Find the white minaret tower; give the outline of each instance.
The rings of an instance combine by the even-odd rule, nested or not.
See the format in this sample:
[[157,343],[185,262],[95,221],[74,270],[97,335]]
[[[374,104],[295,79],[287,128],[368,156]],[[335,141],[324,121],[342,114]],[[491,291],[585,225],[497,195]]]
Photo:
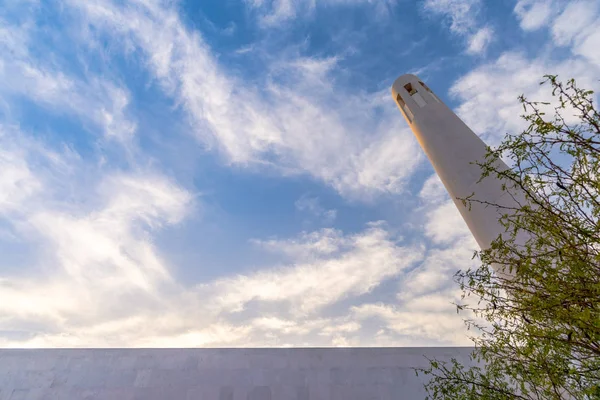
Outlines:
[[[502,189],[502,184],[496,177],[490,176],[478,183],[482,172],[479,166],[472,163],[476,161],[482,162],[485,158],[486,144],[415,75],[408,74],[397,78],[392,87],[392,95],[433,166],[480,247],[484,249],[490,247],[492,241],[506,231],[499,221],[502,212],[497,207],[484,205],[476,202],[471,202],[471,207],[465,207],[461,200],[474,194],[474,199],[504,206],[514,206],[518,204],[511,194]],[[499,169],[508,167],[500,161]]]

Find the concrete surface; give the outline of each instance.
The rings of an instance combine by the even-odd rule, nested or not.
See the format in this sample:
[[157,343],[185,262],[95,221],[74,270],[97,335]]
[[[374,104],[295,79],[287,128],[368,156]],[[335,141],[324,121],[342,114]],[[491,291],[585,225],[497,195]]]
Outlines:
[[422,378],[416,376],[412,368],[428,366],[427,358],[446,359],[454,358],[467,362],[471,348],[332,348],[320,349],[294,348],[290,349],[59,349],[37,350],[0,350],[0,400],[124,399],[212,400],[417,400],[425,398]]

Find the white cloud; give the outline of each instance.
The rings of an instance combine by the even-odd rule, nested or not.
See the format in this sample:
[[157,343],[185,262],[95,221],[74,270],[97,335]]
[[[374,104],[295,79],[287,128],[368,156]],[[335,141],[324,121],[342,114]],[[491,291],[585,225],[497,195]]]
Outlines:
[[555,43],[560,46],[570,46],[573,53],[584,57],[597,66],[600,66],[600,57],[597,50],[600,45],[600,17],[599,15],[600,7],[597,1],[575,1],[569,3],[561,14],[552,22],[552,32]]
[[163,224],[177,223],[186,211],[191,199],[188,193],[159,175],[147,176],[119,176],[104,178],[97,193],[104,202],[99,210],[90,211],[82,216],[77,216],[77,209],[65,213],[42,209],[34,212],[28,219],[29,224],[48,241],[49,245],[55,249],[57,261],[63,271],[72,279],[87,288],[94,286],[109,291],[123,286],[151,290],[157,280],[168,279],[169,273],[157,255],[151,242],[145,237],[150,231],[158,228]]
[[[461,318],[455,314],[447,311],[439,312],[426,312],[422,313],[417,309],[407,309],[379,303],[380,304],[364,304],[354,309],[354,317],[360,321],[370,319],[374,317],[381,319],[385,325],[372,340],[377,343],[387,338],[390,346],[400,342],[405,346],[419,347],[424,346],[429,346],[433,343],[439,346],[460,346],[473,345],[465,334]],[[448,309],[453,308],[450,303]]]
[[359,321],[365,321],[375,317],[380,320],[382,330],[379,335],[393,343],[400,341],[403,345],[418,346],[458,346],[473,345],[468,336],[476,333],[467,331],[463,321],[467,317],[474,317],[465,313],[457,314],[455,304],[461,303],[461,292],[454,280],[454,274],[460,269],[464,270],[477,265],[471,259],[476,246],[475,241],[468,235],[459,236],[445,249],[433,248],[429,250],[423,263],[402,277],[399,285],[396,304],[366,303],[353,308],[354,317]]
[[424,229],[425,236],[432,240],[436,245],[447,245],[455,242],[459,239],[471,236],[467,226],[454,203],[448,194],[437,174],[433,174],[425,181],[419,194],[419,198],[423,201],[424,205],[422,208]]
[[[600,30],[597,29],[588,35],[582,38],[581,42],[577,44],[574,50],[575,53],[583,56],[589,59],[589,61],[595,64],[595,66],[600,66],[600,55],[597,50],[600,45]],[[600,19],[597,19],[594,25],[596,27],[600,25]]]
[[467,38],[467,53],[472,54],[479,54],[485,51],[488,44],[494,40],[494,30],[489,26],[480,27],[479,16],[482,5],[481,0],[425,0],[424,7],[426,13],[432,12],[437,15],[445,16],[450,22],[449,28],[452,33]]
[[100,193],[111,199],[106,208],[106,213],[119,219],[130,220],[131,215],[153,228],[163,221],[172,224],[180,222],[183,218],[191,201],[191,195],[159,174],[148,174],[140,176],[133,176],[123,175],[106,178],[100,187]]
[[594,30],[594,21],[597,17],[599,6],[597,1],[573,1],[568,4],[563,11],[554,21],[552,25],[552,32],[555,42],[559,45],[566,45],[571,44],[573,40],[581,35],[585,35]]
[[535,30],[545,26],[550,27],[554,41],[552,44],[560,46],[569,46],[573,54],[585,58],[596,67],[600,65],[600,57],[597,50],[600,45],[600,20],[599,15],[600,7],[598,2],[593,0],[579,0],[566,2],[558,0],[520,0],[515,7],[515,12],[520,20],[522,30]]
[[[336,320],[349,324],[355,331],[341,334],[335,343],[346,345],[359,345],[368,337],[369,345],[404,345],[408,346],[439,345],[471,345],[463,320],[467,315],[463,314],[457,315],[454,303],[460,302],[460,292],[454,280],[454,274],[460,269],[464,270],[477,266],[477,261],[472,259],[473,251],[478,248],[454,204],[447,200],[448,196],[437,176],[433,175],[426,181],[420,194],[424,204],[419,213],[424,214],[425,234],[433,240],[434,246],[428,249],[422,262],[415,268],[406,268],[398,275],[399,283],[396,302],[380,303],[364,303],[353,306],[345,318]],[[298,250],[303,248],[305,257],[309,259],[324,255],[336,255],[344,252],[346,247],[354,245],[353,241],[332,230],[322,230],[319,234],[315,232],[305,236],[300,240],[273,242],[269,243],[272,249],[278,249],[283,252],[290,251],[300,259]],[[328,327],[335,322],[327,320]],[[273,281],[265,277],[265,281]]]
[[[290,56],[268,65],[264,85],[253,85],[228,73],[216,60],[200,36],[183,25],[174,10],[161,7],[151,1],[139,1],[135,7],[121,7],[109,1],[70,2],[82,12],[83,20],[127,49],[139,49],[144,55],[153,73],[167,93],[188,112],[196,136],[206,145],[217,149],[228,162],[240,165],[273,167],[285,174],[307,173],[327,183],[344,195],[356,197],[370,197],[381,192],[398,192],[417,164],[415,157],[415,142],[409,130],[404,127],[386,91],[370,94],[360,93],[340,93],[344,89],[336,87],[332,71],[338,67],[336,58],[319,59]],[[152,32],[162,32],[158,38]]]
[[[162,301],[157,295],[176,286],[151,239],[155,231],[166,225],[178,223],[191,208],[192,199],[189,193],[161,174],[146,169],[133,172],[111,171],[88,163],[68,148],[54,149],[52,145],[35,139],[15,128],[0,125],[1,163],[7,162],[0,183],[4,197],[0,197],[0,221],[10,227],[15,240],[26,242],[33,254],[17,269],[11,257],[0,258],[0,319],[2,343],[8,345],[28,344],[51,345],[57,343],[78,345],[89,332],[91,341],[96,330],[100,336],[107,326],[120,324],[123,331],[128,329],[128,319],[138,319]],[[18,337],[11,341],[11,333]],[[80,338],[77,332],[84,332]]]
[[433,248],[429,250],[423,263],[402,278],[398,291],[398,304],[366,304],[356,307],[356,311],[364,318],[369,315],[377,315],[384,321],[388,329],[407,338],[415,346],[431,345],[432,341],[438,345],[468,345],[472,344],[468,338],[468,333],[463,323],[466,314],[457,314],[455,304],[461,302],[460,296],[461,292],[454,280],[454,274],[460,269],[465,270],[471,267],[476,267],[476,263],[472,259],[473,251],[478,248],[468,231],[460,230],[460,234],[453,235],[454,240],[445,249]]
[[[317,248],[317,253],[325,254],[309,262],[300,263],[292,268],[283,268],[278,270],[257,272],[254,276],[241,276],[217,280],[205,289],[216,290],[220,294],[213,296],[218,299],[219,308],[234,311],[242,311],[245,305],[251,301],[268,302],[289,302],[292,313],[301,314],[311,313],[326,305],[334,303],[348,296],[355,296],[367,293],[377,286],[384,280],[395,276],[422,257],[420,248],[399,248],[391,239],[386,231],[376,225],[362,233],[348,237],[338,237],[337,241],[330,230],[323,230],[321,235],[327,236],[327,248],[323,251],[322,241],[309,234],[305,250],[314,254],[315,242],[320,244]],[[284,241],[281,245],[283,251],[288,251],[290,244]],[[292,245],[297,249],[303,245],[297,242]],[[270,243],[271,248],[278,248],[277,243]],[[328,256],[335,248],[342,249]]]
[[480,29],[474,34],[469,38],[469,44],[467,50],[468,53],[473,54],[478,54],[484,52],[487,47],[493,39],[494,32],[492,28],[487,26]]
[[[177,191],[155,188],[138,192],[137,188],[146,186],[144,179],[134,185],[140,200],[145,199],[147,208],[143,213],[138,206],[127,209],[129,214],[113,213],[114,205],[123,194],[131,198],[131,181],[121,180],[120,190],[111,194],[102,208],[74,217],[48,211],[36,214],[32,219],[31,225],[47,238],[50,249],[43,274],[28,278],[5,276],[0,279],[0,290],[4,300],[0,306],[0,320],[4,328],[0,341],[3,346],[45,347],[50,346],[237,346],[303,344],[360,344],[361,325],[348,314],[350,305],[338,312],[340,316],[322,317],[321,309],[368,293],[384,281],[400,274],[422,258],[421,249],[399,247],[378,224],[356,235],[338,235],[337,253],[325,252],[312,259],[249,274],[222,278],[190,288],[181,287],[173,280],[146,232],[146,237],[135,234],[136,220],[166,221],[180,213],[176,198],[186,201]],[[8,332],[21,333],[21,337],[13,338],[6,336]],[[306,243],[308,253],[312,251],[313,242]],[[168,192],[172,198],[168,203],[163,200]]]
[[397,303],[366,303],[353,308],[353,315],[357,320],[372,323],[372,319],[376,318],[382,328],[377,336],[378,340],[393,342],[399,341],[405,345],[418,346],[437,344],[441,346],[452,345],[472,345],[463,322],[464,317],[472,315],[457,314],[454,303],[459,303],[461,293],[454,279],[454,274],[459,270],[465,270],[477,266],[477,261],[472,259],[473,253],[478,247],[455,206],[449,199],[440,179],[433,174],[424,184],[419,196],[424,204],[418,211],[423,215],[425,235],[432,239],[433,244],[427,249],[423,262],[400,277],[397,295]]
[[449,196],[441,180],[437,174],[433,174],[428,178],[424,181],[421,191],[419,193],[419,198],[423,201],[428,204],[439,204],[449,199]]
[[458,289],[453,280],[454,275],[459,269],[466,270],[476,264],[472,259],[473,253],[478,247],[475,241],[471,236],[469,232],[459,228],[457,230],[460,234],[453,235],[454,239],[446,247],[442,248],[433,247],[428,251],[424,260],[420,266],[409,273],[401,282],[398,294],[398,298],[405,302],[414,302],[425,296],[433,296],[435,298],[448,292],[454,293],[445,304],[454,300]]
[[[153,240],[162,228],[180,222],[193,206],[191,194],[163,175],[147,170],[102,173],[68,151],[57,152],[32,140],[18,141],[20,133],[8,131],[20,146],[3,148],[3,160],[24,160],[15,164],[25,177],[41,189],[22,191],[23,206],[17,211],[7,207],[5,216],[31,244],[38,255],[17,274],[5,272],[14,270],[7,259],[0,260],[0,295],[3,300],[0,304],[0,344],[4,347],[150,346],[357,345],[363,342],[361,324],[350,316],[349,305],[344,305],[331,317],[322,316],[322,310],[367,294],[387,280],[398,276],[423,258],[419,247],[404,247],[380,224],[372,224],[363,232],[348,235],[330,228],[304,234],[296,238],[256,242],[269,250],[285,254],[291,261],[278,268],[263,269],[253,273],[224,277],[192,287],[181,286],[172,275],[172,267],[166,264]],[[73,201],[61,200],[67,190],[77,194]],[[53,188],[57,181],[65,182],[63,187]],[[9,188],[16,187],[12,178]]]
[[322,206],[318,197],[311,197],[305,194],[299,199],[295,202],[295,206],[298,211],[309,213],[313,217],[319,220],[319,222],[326,224],[331,224],[336,218],[337,214],[337,210],[333,209],[327,209]]
[[539,101],[546,101],[551,99],[548,88],[538,85],[544,74],[557,74],[564,79],[577,78],[580,85],[593,89],[597,84],[594,80],[598,73],[600,64],[592,64],[581,58],[566,59],[558,61],[544,57],[530,58],[521,53],[505,52],[497,59],[477,67],[455,82],[449,92],[461,103],[456,111],[475,132],[484,136],[489,145],[496,144],[507,132],[516,133],[525,127],[525,122],[519,117],[522,113],[522,108],[517,99],[520,94],[525,94],[529,99]]
[[292,18],[296,17],[297,13],[303,11],[308,12],[313,10],[315,6],[315,0],[304,1],[290,0],[286,0],[258,1],[254,0],[248,2],[251,7],[258,8],[263,12],[260,18],[261,25],[270,26],[277,25]]
[[481,0],[426,0],[424,3],[425,10],[434,12],[434,13],[446,15],[450,20],[450,30],[455,33],[460,34],[469,34],[476,26],[476,18],[481,7]]
[[117,83],[101,77],[91,75],[86,79],[74,77],[65,72],[59,61],[49,62],[42,60],[48,54],[30,54],[29,48],[32,35],[38,33],[33,23],[18,26],[3,22],[0,16],[0,54],[0,98],[17,97],[25,98],[58,114],[73,114],[85,121],[92,121],[107,138],[113,138],[124,143],[128,142],[136,130],[136,123],[132,119],[127,110],[130,100],[129,92]]
[[[95,302],[94,293],[114,294],[115,302],[121,289],[151,291],[158,281],[169,280],[169,272],[165,269],[152,244],[146,237],[148,233],[166,223],[170,224],[178,222],[189,207],[190,195],[158,174],[145,176],[126,176],[122,175],[104,178],[97,192],[96,202],[102,203],[99,209],[86,210],[78,208],[76,204],[62,205],[60,211],[51,207],[56,201],[43,193],[23,211],[21,216],[12,215],[12,222],[17,222],[28,232],[44,239],[44,252],[48,252],[39,268],[51,274],[52,279],[36,289],[34,283],[17,279],[9,286],[16,287],[16,292],[5,294],[14,298],[11,304],[27,303],[33,306],[29,311],[37,313],[57,305],[53,301],[41,302],[52,291],[54,299],[68,309],[82,307],[87,299]],[[67,299],[74,295],[80,296],[81,305]],[[61,296],[54,292],[60,288],[65,292]],[[24,288],[37,291],[34,295]],[[114,304],[107,297],[104,302]],[[27,309],[23,307],[16,310],[22,312]],[[103,307],[95,304],[95,309]]]
[[514,11],[520,21],[520,25],[523,30],[530,31],[536,30],[548,24],[549,21],[558,5],[556,0],[519,0],[515,6]]
[[255,244],[271,252],[284,254],[292,257],[295,259],[310,259],[315,257],[337,253],[342,247],[346,248],[349,244],[348,240],[343,237],[342,233],[338,230],[330,228],[320,230],[308,233],[304,232],[297,238],[285,240],[276,239],[262,240],[253,240]]
[[437,175],[432,175],[425,181],[419,195],[423,203],[416,214],[422,215],[425,235],[431,239],[432,243],[426,251],[422,262],[399,277],[398,288],[396,296],[397,302],[388,302],[364,303],[351,308],[351,320],[360,322],[364,326],[377,327],[377,332],[370,338],[374,343],[392,345],[400,344],[407,346],[443,346],[472,345],[468,335],[476,333],[467,331],[462,320],[474,317],[465,313],[457,314],[455,304],[462,302],[460,290],[453,277],[457,271],[477,267],[477,261],[472,259],[473,253],[478,247],[452,201],[448,201],[448,195]]
[[436,208],[428,215],[425,227],[425,235],[438,244],[447,243],[453,241],[459,237],[469,235],[469,231],[462,217],[453,201],[449,201]]
[[24,152],[20,147],[14,135],[7,131],[6,127],[0,125],[0,171],[3,171],[0,175],[0,216],[4,213],[20,209],[27,199],[41,189],[41,184],[29,167],[26,161]]
[[367,0],[246,0],[246,4],[252,9],[258,12],[259,24],[264,27],[268,28],[281,26],[282,24],[299,17],[304,17],[312,15],[316,8],[320,6],[328,7],[333,5],[340,6],[350,6],[365,5],[374,9],[376,13],[380,14],[388,11],[390,7],[396,4],[397,0],[381,0],[377,1]]

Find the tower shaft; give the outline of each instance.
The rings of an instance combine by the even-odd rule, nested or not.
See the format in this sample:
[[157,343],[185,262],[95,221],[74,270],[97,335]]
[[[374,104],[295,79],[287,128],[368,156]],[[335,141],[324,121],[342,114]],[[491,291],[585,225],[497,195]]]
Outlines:
[[[392,87],[392,95],[416,137],[480,247],[484,249],[489,248],[493,240],[506,231],[499,221],[503,213],[501,207],[518,207],[518,203],[513,194],[503,190],[502,182],[493,175],[480,180],[483,171],[475,162],[484,162],[487,150],[486,144],[415,75],[408,74],[397,78]],[[500,170],[509,168],[500,159],[495,167]],[[469,198],[472,194],[475,201],[465,204],[460,200]]]

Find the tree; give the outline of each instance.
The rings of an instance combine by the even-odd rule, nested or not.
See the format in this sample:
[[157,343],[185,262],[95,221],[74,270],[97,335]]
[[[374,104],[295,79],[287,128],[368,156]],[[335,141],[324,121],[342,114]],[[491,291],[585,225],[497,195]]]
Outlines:
[[[503,209],[501,221],[507,232],[495,240],[490,248],[474,253],[480,261],[480,268],[458,272],[455,277],[463,293],[456,312],[469,312],[471,317],[464,321],[477,334],[472,337],[476,348],[472,356],[475,366],[465,366],[454,360],[447,362],[431,360],[429,368],[416,371],[430,378],[426,388],[430,399],[600,399],[600,116],[593,103],[593,92],[579,88],[573,79],[563,84],[556,76],[548,75],[541,84],[551,86],[552,103],[530,101],[523,96],[519,97],[529,127],[517,135],[507,135],[498,147],[488,149],[485,161],[481,162],[482,177],[495,176],[503,181],[503,189],[518,198],[525,198],[516,207]],[[501,157],[513,166],[507,170],[496,168]],[[526,244],[516,240],[518,232],[527,232]],[[510,274],[494,274],[494,267],[503,269]],[[469,204],[479,201],[474,197],[462,200]]]

